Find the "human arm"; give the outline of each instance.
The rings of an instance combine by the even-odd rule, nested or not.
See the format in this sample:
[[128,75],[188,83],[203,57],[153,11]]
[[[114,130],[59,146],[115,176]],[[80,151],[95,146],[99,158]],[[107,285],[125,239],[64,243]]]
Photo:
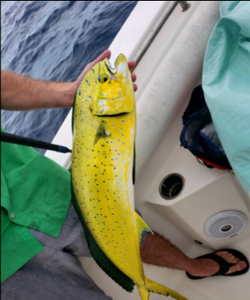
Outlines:
[[[10,110],[25,110],[42,109],[55,108],[72,107],[73,105],[75,94],[82,80],[89,70],[97,63],[107,58],[109,59],[111,55],[111,51],[106,50],[95,60],[87,65],[75,82],[60,82],[40,81],[10,72],[5,71],[1,71],[1,109]],[[129,67],[132,68],[136,65],[134,62],[129,62]],[[132,74],[132,80],[135,81],[135,74]],[[133,89],[137,89],[136,84]]]
[[10,110],[27,110],[49,108],[64,107],[68,107],[72,106],[73,101],[74,97],[73,90],[73,84],[68,82],[64,83],[58,82],[41,81],[30,78],[10,72],[6,71],[1,71],[1,109]]

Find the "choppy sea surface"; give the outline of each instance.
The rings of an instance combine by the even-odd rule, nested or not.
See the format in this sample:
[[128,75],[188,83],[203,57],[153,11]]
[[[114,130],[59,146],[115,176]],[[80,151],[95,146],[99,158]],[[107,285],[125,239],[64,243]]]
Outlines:
[[[1,1],[1,70],[8,70],[40,80],[63,81],[74,81],[82,71],[86,65],[108,48],[124,23],[136,5],[138,1]],[[51,142],[71,109],[46,109],[31,111],[11,111],[1,110],[1,124],[4,129],[11,133],[44,141]],[[45,150],[35,149],[43,154]]]

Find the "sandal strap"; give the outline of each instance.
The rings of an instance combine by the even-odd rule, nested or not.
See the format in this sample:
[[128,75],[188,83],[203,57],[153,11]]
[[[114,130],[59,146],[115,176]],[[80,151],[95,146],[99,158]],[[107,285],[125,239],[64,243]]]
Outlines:
[[218,263],[220,268],[217,273],[216,273],[211,276],[222,275],[223,275],[227,273],[229,269],[233,264],[228,263],[227,261],[218,255],[217,255],[213,253],[209,253],[211,254],[204,255],[200,257],[196,258],[197,259],[201,259],[208,258],[213,260]]

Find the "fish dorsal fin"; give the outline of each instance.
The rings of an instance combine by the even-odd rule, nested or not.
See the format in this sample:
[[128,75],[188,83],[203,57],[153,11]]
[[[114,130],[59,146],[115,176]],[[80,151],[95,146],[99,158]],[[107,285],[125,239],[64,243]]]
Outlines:
[[135,184],[136,176],[136,142],[134,142],[134,146],[133,161],[133,173],[132,175],[133,185]]

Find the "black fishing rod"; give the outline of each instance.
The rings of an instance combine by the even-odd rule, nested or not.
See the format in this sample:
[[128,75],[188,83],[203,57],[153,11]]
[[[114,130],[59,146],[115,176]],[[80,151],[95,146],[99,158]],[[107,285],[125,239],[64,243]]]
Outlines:
[[17,144],[25,146],[29,146],[44,149],[54,151],[62,153],[66,153],[71,152],[71,150],[64,146],[57,145],[49,143],[20,136],[4,132],[1,131],[1,142],[4,142]]

